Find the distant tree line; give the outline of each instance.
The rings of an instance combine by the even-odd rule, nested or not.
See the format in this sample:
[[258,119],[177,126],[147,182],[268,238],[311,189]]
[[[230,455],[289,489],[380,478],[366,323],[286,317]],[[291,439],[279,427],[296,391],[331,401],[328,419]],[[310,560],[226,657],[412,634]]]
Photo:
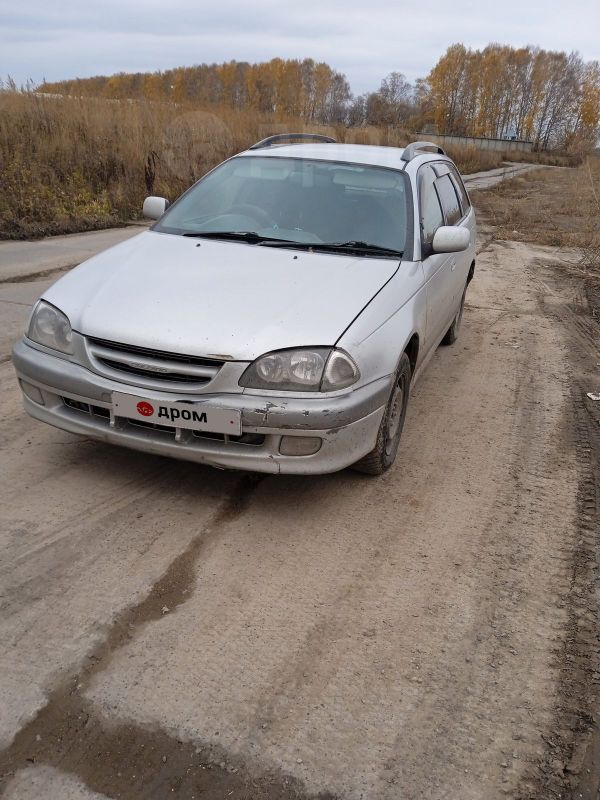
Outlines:
[[118,99],[131,98],[192,103],[204,107],[228,107],[235,110],[253,109],[261,113],[325,123],[342,123],[352,94],[346,77],[325,63],[312,60],[286,60],[275,58],[268,62],[255,64],[233,61],[221,64],[204,64],[151,73],[120,73],[107,78],[103,76],[42,84],[37,91],[78,95],[89,95]]
[[401,72],[391,72],[376,91],[353,97],[346,76],[320,61],[275,59],[264,63],[233,62],[179,68],[153,73],[129,73],[41,84],[36,90],[51,93],[123,99],[127,98],[190,103],[203,107],[226,107],[234,110],[249,109],[280,118],[295,117],[307,123],[354,126],[393,126],[418,131],[429,125],[434,133],[532,140],[538,149],[569,149],[594,147],[600,135],[600,64],[596,61],[584,62],[578,54],[546,51],[535,47],[516,48],[493,44],[482,50],[472,50],[458,44],[450,46],[426,78],[410,84]]
[[420,101],[425,116],[430,117],[440,133],[447,133],[504,138],[509,137],[532,140],[538,149],[567,148],[577,143],[594,145],[598,138],[600,117],[600,64],[596,61],[585,63],[577,53],[552,52],[533,47],[515,48],[493,44],[480,51],[467,49],[461,44],[451,46],[430,73],[424,85],[419,87]]

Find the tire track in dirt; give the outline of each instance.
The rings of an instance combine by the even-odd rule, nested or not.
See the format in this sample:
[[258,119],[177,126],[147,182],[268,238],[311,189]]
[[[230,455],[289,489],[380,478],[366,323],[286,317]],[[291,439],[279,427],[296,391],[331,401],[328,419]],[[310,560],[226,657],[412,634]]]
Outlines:
[[[6,567],[0,568],[0,575],[7,572],[13,572],[16,566],[56,544],[59,540],[70,537],[79,530],[84,520],[87,524],[92,525],[102,520],[110,521],[110,517],[116,516],[153,493],[159,484],[168,491],[175,491],[180,487],[186,471],[177,465],[169,464],[167,470],[163,464],[152,461],[148,467],[131,478],[119,483],[118,489],[111,489],[110,493],[92,502],[84,508],[66,515],[56,524],[44,528],[33,546],[19,552]],[[96,451],[103,446],[94,443],[93,446]]]
[[[425,714],[431,719],[437,735],[425,740],[425,748],[415,747],[395,777],[395,783],[406,786],[406,775],[420,775],[420,790],[406,797],[450,797],[447,777],[426,789],[429,764],[446,763],[460,786],[459,774],[465,774],[461,797],[481,797],[481,788],[493,774],[499,791],[513,797],[523,767],[536,751],[541,751],[540,728],[553,712],[551,702],[537,708],[524,698],[540,696],[538,676],[530,675],[531,664],[523,663],[522,655],[530,651],[541,655],[565,622],[555,595],[565,596],[568,589],[569,540],[565,535],[575,508],[567,492],[557,492],[555,476],[563,452],[570,450],[572,442],[562,417],[566,399],[566,386],[554,387],[552,400],[546,403],[549,376],[538,370],[539,350],[527,342],[526,316],[519,312],[523,328],[516,341],[523,341],[516,364],[514,411],[511,427],[494,459],[507,466],[497,477],[498,490],[492,511],[482,511],[481,557],[478,575],[480,604],[473,616],[474,622],[470,635],[472,650],[461,668],[460,649],[448,655],[448,674],[435,676],[439,685]],[[505,338],[513,312],[505,312],[498,335]],[[489,763],[488,749],[502,754],[495,766]],[[510,718],[510,724],[499,730],[494,721]],[[457,741],[471,743],[465,748],[452,746]],[[547,578],[531,580],[537,571]],[[537,620],[534,628],[526,620]]]
[[[565,602],[567,617],[565,639],[555,655],[560,671],[557,705],[551,735],[544,737],[545,749],[538,762],[531,765],[522,785],[522,797],[534,800],[541,798],[576,798],[580,800],[597,800],[600,795],[600,628],[600,412],[586,400],[586,391],[596,378],[600,353],[598,327],[585,307],[585,299],[578,284],[570,295],[572,308],[565,297],[573,283],[556,261],[557,273],[550,266],[551,260],[541,257],[528,271],[530,279],[538,288],[538,301],[541,308],[566,331],[570,355],[568,380],[572,410],[572,433],[576,448],[579,477],[577,504],[579,537],[576,546],[569,554],[569,587]],[[544,280],[540,276],[540,270],[546,273]]]
[[[46,764],[77,775],[94,791],[128,800],[138,800],[142,791],[144,798],[162,798],[174,790],[200,794],[208,792],[211,799],[229,796],[291,800],[300,796],[299,782],[272,771],[262,775],[250,774],[239,761],[234,762],[217,747],[184,743],[162,731],[128,725],[109,725],[83,695],[92,678],[108,667],[115,652],[134,639],[137,631],[152,621],[172,612],[188,600],[195,581],[195,565],[208,538],[218,535],[220,529],[244,513],[256,488],[265,477],[252,475],[241,479],[235,491],[187,548],[177,557],[140,603],[123,611],[116,617],[105,638],[87,657],[82,668],[62,682],[50,695],[46,704],[31,722],[18,733],[10,747],[0,753],[0,790],[16,772],[33,764]],[[112,762],[116,765],[114,769],[107,768]]]

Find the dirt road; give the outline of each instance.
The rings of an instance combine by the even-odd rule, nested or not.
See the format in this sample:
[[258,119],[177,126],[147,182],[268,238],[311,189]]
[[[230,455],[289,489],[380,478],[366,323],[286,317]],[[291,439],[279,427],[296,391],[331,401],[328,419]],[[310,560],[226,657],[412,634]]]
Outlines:
[[547,169],[556,170],[557,167],[549,167],[544,165],[536,164],[508,162],[504,162],[503,166],[495,169],[484,171],[463,176],[464,181],[469,191],[487,189],[492,188],[498,184],[524,174],[533,170]]
[[[0,703],[0,784],[9,800],[89,798],[257,798],[337,797],[349,800],[493,800],[497,798],[597,797],[599,744],[592,737],[600,673],[598,657],[598,410],[584,392],[596,390],[600,350],[582,298],[561,277],[550,249],[483,241],[458,343],[439,350],[412,396],[399,461],[384,477],[372,480],[349,471],[320,478],[257,477],[211,470],[96,444],[33,422],[23,414],[10,362],[0,364],[1,436]],[[13,327],[39,288],[4,284],[15,297]]]

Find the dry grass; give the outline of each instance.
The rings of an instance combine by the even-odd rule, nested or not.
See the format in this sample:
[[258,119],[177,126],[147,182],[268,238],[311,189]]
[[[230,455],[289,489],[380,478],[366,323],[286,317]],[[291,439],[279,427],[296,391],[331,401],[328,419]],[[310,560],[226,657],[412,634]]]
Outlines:
[[518,240],[559,247],[583,247],[597,231],[599,210],[595,186],[600,183],[600,158],[590,158],[583,166],[573,169],[540,169],[506,181],[489,190],[473,192],[473,199],[478,208],[486,214],[494,226],[496,238]]
[[499,152],[480,150],[472,146],[455,146],[446,147],[445,150],[458,166],[461,173],[468,175],[474,173],[499,167],[507,159],[506,155]]
[[473,201],[493,225],[495,238],[531,242],[539,244],[570,249],[576,254],[569,264],[569,271],[581,278],[597,298],[600,288],[600,156],[590,156],[583,165],[575,169],[554,169],[536,170],[498,185],[492,190],[473,192]]
[[119,224],[139,216],[144,196],[153,193],[173,199],[216,164],[270,133],[299,127],[296,121],[275,122],[252,112],[208,112],[169,103],[122,102],[79,98],[46,98],[28,94],[0,92],[0,238],[19,238],[100,228]]
[[[269,118],[250,111],[207,111],[172,103],[106,100],[102,99],[41,96],[32,93],[0,92],[0,238],[21,238],[94,229],[121,224],[139,216],[144,196],[155,193],[173,199],[208,170],[221,161],[271,133],[293,130],[306,130],[330,134],[341,141],[402,147],[413,138],[408,132],[395,128],[326,128],[315,125],[308,127],[298,120]],[[503,158],[502,154],[476,150],[472,147],[450,148],[450,154],[464,173],[475,172],[499,166]]]
[[542,165],[571,167],[580,166],[583,162],[583,157],[578,153],[568,153],[551,151],[531,152],[510,151],[506,155],[506,160],[513,162],[524,163],[533,163]]

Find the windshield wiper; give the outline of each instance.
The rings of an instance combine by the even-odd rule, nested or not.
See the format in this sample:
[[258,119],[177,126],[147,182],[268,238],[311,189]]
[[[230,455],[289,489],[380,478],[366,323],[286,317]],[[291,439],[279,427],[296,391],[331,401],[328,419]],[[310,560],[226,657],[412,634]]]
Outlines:
[[402,257],[404,252],[359,240],[352,240],[344,242],[304,242],[273,237],[265,236],[253,231],[199,231],[197,232],[186,232],[181,235],[187,237],[217,239],[240,241],[268,246],[318,251],[347,252],[381,255],[393,257]]
[[[352,252],[400,257],[403,255],[403,251],[393,249],[359,240],[352,240],[344,242],[320,242],[316,243],[279,240],[271,240],[275,243],[271,246],[291,247],[315,251]],[[266,240],[265,245],[270,247],[270,241]]]
[[348,250],[365,251],[396,256],[402,256],[404,252],[399,250],[385,247],[380,245],[359,240],[351,240],[346,242],[336,243],[327,243],[319,246],[325,246],[341,250]]
[[221,239],[239,241],[244,241],[249,243],[276,242],[287,242],[287,240],[274,237],[263,236],[253,231],[200,231],[196,232],[186,232],[182,234],[185,237]]

